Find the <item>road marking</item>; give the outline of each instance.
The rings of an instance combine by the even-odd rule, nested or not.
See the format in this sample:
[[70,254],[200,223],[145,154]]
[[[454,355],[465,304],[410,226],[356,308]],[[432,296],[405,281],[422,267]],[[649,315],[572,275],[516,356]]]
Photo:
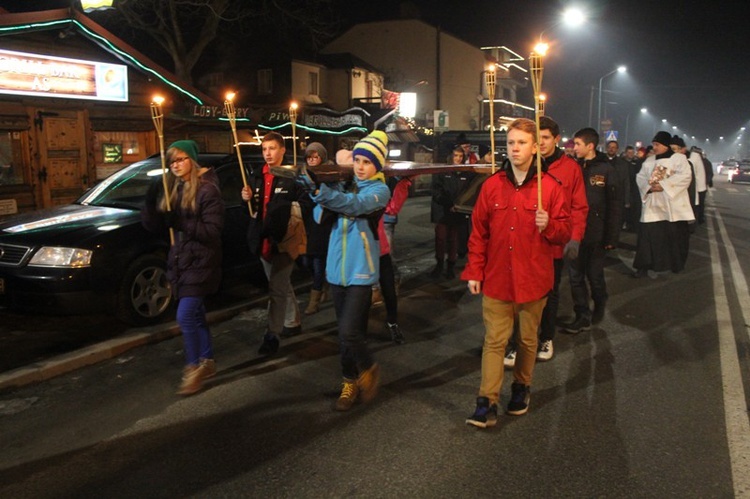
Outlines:
[[[740,367],[736,341],[734,333],[715,231],[713,224],[707,224],[708,228],[717,322],[719,334],[721,368],[727,435],[735,497],[750,497],[750,423]],[[729,259],[732,276],[742,312],[744,324],[748,324],[747,310],[750,306],[750,298],[746,281],[739,265],[736,253],[727,234],[725,226],[718,209],[711,209]]]

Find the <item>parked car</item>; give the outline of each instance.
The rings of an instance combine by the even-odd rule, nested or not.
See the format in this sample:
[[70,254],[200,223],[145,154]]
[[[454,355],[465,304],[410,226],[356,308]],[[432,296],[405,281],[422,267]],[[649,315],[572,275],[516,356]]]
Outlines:
[[[133,325],[144,325],[160,321],[168,312],[173,301],[170,285],[166,276],[166,257],[169,247],[168,234],[153,234],[142,226],[140,213],[147,189],[162,173],[160,156],[156,155],[123,168],[90,189],[74,203],[46,210],[20,215],[0,223],[0,304],[18,309],[55,314],[74,314],[100,312],[111,313],[124,322]],[[260,262],[250,254],[246,241],[246,231],[249,220],[248,208],[241,198],[242,178],[236,155],[218,154],[200,154],[200,164],[215,167],[226,208],[225,226],[223,236],[223,274],[226,278],[243,276],[264,279]],[[246,168],[258,157],[244,161]]]
[[727,170],[728,181],[731,183],[742,182],[750,182],[750,159],[745,159],[740,161],[736,167]]
[[721,173],[727,174],[727,170],[736,168],[739,164],[739,162],[733,159],[729,159],[720,162],[716,167],[716,174],[723,174]]

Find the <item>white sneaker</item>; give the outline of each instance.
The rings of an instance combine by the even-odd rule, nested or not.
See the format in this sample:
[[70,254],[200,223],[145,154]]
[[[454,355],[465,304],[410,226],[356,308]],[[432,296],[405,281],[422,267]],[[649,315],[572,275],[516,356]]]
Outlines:
[[511,369],[514,367],[516,360],[516,350],[509,347],[506,352],[504,359],[504,367],[507,369]]
[[542,361],[548,361],[553,357],[554,351],[552,340],[546,340],[540,344],[536,355],[536,359]]

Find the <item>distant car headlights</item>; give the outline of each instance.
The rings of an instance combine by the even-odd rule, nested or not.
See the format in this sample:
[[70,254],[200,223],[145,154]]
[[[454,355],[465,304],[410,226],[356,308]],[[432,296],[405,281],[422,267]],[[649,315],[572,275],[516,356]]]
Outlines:
[[41,247],[31,259],[28,266],[46,267],[82,268],[90,266],[92,251],[83,249],[60,247]]

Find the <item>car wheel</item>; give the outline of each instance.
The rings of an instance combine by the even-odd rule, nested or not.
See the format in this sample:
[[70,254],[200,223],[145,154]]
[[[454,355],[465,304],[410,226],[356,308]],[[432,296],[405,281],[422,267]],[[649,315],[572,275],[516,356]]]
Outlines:
[[166,265],[163,259],[150,255],[137,258],[128,268],[121,283],[116,302],[116,316],[122,321],[130,325],[139,326],[151,324],[159,321],[166,313],[172,302],[171,286],[166,276]]

